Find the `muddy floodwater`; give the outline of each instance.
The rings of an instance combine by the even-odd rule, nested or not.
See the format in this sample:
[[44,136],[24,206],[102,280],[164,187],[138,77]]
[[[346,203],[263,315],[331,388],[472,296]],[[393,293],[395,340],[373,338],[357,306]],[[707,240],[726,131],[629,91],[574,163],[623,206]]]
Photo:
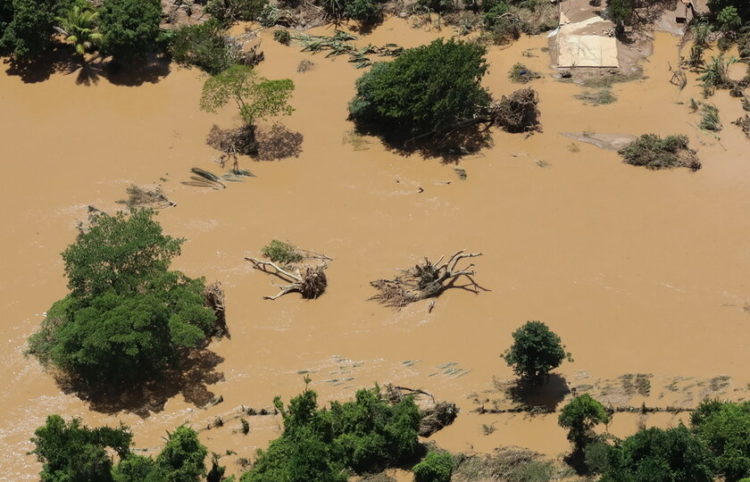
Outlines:
[[[706,395],[743,399],[749,383],[750,304],[750,143],[731,121],[742,115],[741,103],[721,90],[710,101],[718,105],[724,129],[717,135],[698,130],[699,114],[689,112],[690,98],[700,99],[700,89],[693,75],[684,91],[668,82],[678,61],[678,37],[656,33],[653,55],[644,63],[645,79],[613,85],[617,103],[590,107],[573,97],[585,88],[553,79],[545,36],[524,38],[507,48],[489,48],[486,84],[496,99],[520,87],[507,79],[508,69],[519,60],[544,76],[530,85],[539,92],[543,133],[527,136],[493,131],[493,146],[456,163],[387,151],[376,138],[355,136],[346,110],[361,72],[344,58],[327,58],[274,42],[270,30],[262,33],[266,60],[257,67],[264,77],[294,79],[293,115],[279,121],[304,136],[300,156],[262,163],[243,158],[240,165],[258,176],[218,191],[185,185],[191,166],[218,171],[217,153],[204,143],[210,126],[233,127],[239,120],[231,109],[213,115],[198,110],[203,74],[173,66],[164,78],[137,86],[115,85],[103,77],[90,86],[76,84],[76,74],[56,73],[42,82],[26,83],[0,69],[0,152],[4,181],[0,196],[0,332],[1,480],[34,480],[40,468],[28,439],[49,413],[80,417],[88,425],[125,423],[134,429],[136,447],[157,451],[165,432],[184,422],[202,430],[218,415],[230,421],[199,434],[203,443],[216,453],[237,452],[221,459],[236,474],[239,457],[250,457],[279,434],[280,420],[272,416],[250,417],[251,434],[242,436],[235,418],[240,407],[270,407],[275,394],[287,399],[303,390],[305,373],[324,401],[350,398],[357,388],[387,383],[420,388],[459,405],[462,411],[455,423],[432,437],[442,448],[486,453],[501,445],[519,445],[556,457],[570,449],[555,415],[479,414],[471,411],[502,396],[501,385],[514,377],[499,355],[511,344],[511,332],[527,320],[542,320],[560,335],[575,361],[562,364],[545,398],[554,407],[571,388],[616,398],[615,403],[694,406]],[[220,363],[191,390],[168,397],[165,406],[138,412],[93,407],[57,385],[35,360],[24,356],[26,338],[37,329],[48,307],[67,292],[60,252],[75,239],[77,221],[85,219],[88,205],[114,212],[130,184],[159,184],[177,206],[161,211],[158,218],[168,233],[188,239],[174,268],[225,284],[230,339],[211,343]],[[368,300],[374,293],[368,281],[391,276],[425,256],[436,258],[463,248],[485,254],[476,260],[476,280],[490,291],[476,295],[462,290],[447,290],[429,313],[427,300],[396,311]],[[293,294],[270,302],[262,298],[277,291],[273,279],[254,270],[245,260],[274,237],[331,256],[328,291],[318,300],[306,301]],[[647,133],[687,135],[703,163],[702,170],[650,171],[624,164],[616,152],[566,138],[569,131],[635,135]],[[392,18],[362,41],[377,45],[392,41],[409,48],[451,34],[410,28],[405,21]],[[657,414],[647,418],[617,414],[608,429],[620,437],[637,431],[638,424],[674,426],[684,415]],[[223,403],[202,410],[190,401],[208,393],[223,396]],[[312,69],[298,74],[296,67],[303,58],[315,62]],[[466,169],[466,180],[460,180],[454,168]]]

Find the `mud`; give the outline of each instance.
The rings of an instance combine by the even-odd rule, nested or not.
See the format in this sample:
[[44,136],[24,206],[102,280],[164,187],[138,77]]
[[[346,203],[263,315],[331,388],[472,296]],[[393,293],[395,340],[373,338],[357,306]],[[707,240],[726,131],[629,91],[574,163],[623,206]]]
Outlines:
[[[268,78],[289,77],[295,81],[294,114],[278,121],[304,137],[298,156],[265,163],[242,158],[239,166],[257,175],[220,191],[184,185],[194,167],[221,172],[212,161],[220,155],[204,143],[211,126],[235,127],[240,121],[230,109],[213,116],[197,109],[203,74],[175,67],[160,81],[133,87],[112,84],[104,78],[89,86],[76,84],[76,74],[54,74],[44,82],[25,84],[16,76],[0,73],[0,154],[4,167],[0,279],[0,377],[3,381],[0,473],[8,480],[34,480],[40,468],[30,451],[29,437],[51,412],[80,417],[89,425],[126,423],[134,429],[136,446],[157,451],[165,431],[185,422],[202,429],[220,415],[228,420],[223,427],[201,430],[201,440],[215,453],[238,452],[221,459],[237,474],[239,458],[249,458],[279,433],[280,420],[273,416],[250,416],[250,435],[240,433],[240,407],[268,407],[276,394],[287,399],[302,390],[306,373],[323,401],[351,397],[356,388],[387,382],[423,389],[463,410],[455,422],[431,438],[446,449],[488,452],[500,445],[518,445],[555,457],[569,448],[555,415],[479,415],[469,394],[496,390],[493,379],[510,380],[513,374],[498,356],[510,345],[512,331],[527,320],[543,320],[561,336],[575,360],[556,371],[566,387],[598,383],[579,380],[582,371],[594,380],[616,380],[624,374],[649,374],[658,379],[729,377],[729,385],[706,383],[711,392],[694,391],[690,404],[711,393],[740,399],[747,384],[750,286],[747,241],[750,234],[747,141],[740,129],[727,122],[742,115],[741,103],[722,90],[712,98],[726,122],[720,137],[700,131],[687,104],[701,93],[693,75],[684,91],[670,84],[669,64],[676,65],[678,38],[656,33],[653,55],[645,65],[645,79],[613,86],[617,103],[585,107],[573,97],[584,88],[552,79],[545,36],[526,38],[505,49],[491,48],[486,84],[496,98],[518,88],[506,76],[518,60],[544,76],[528,84],[539,92],[543,132],[529,136],[493,131],[494,147],[459,160],[467,179],[459,181],[452,164],[389,152],[376,139],[355,135],[346,107],[361,72],[344,59],[305,54],[272,41],[270,31],[262,31],[266,60],[257,67]],[[65,394],[34,360],[23,356],[27,336],[36,330],[47,308],[67,292],[59,253],[72,241],[88,204],[114,211],[129,185],[157,184],[177,206],[161,211],[158,218],[168,233],[189,239],[174,267],[224,284],[230,339],[211,344],[223,381],[204,384],[205,395],[223,395],[224,402],[203,410],[194,406],[191,392],[171,396],[162,409],[98,412],[72,394]],[[448,290],[429,313],[427,300],[395,311],[371,301],[371,280],[389,277],[399,267],[463,248],[485,253],[476,263],[477,275],[491,292]],[[262,300],[270,280],[243,260],[275,237],[333,256],[326,294],[314,301],[290,294],[274,302]],[[581,143],[574,150],[564,132],[687,134],[704,164],[701,171],[676,170],[655,172],[623,164],[616,153]],[[391,41],[408,48],[451,33],[409,29],[405,21],[393,19],[362,40],[378,45]],[[620,436],[634,432],[640,423],[667,426],[683,416],[617,414],[608,430]],[[315,61],[315,68],[299,74],[296,67],[304,59]],[[672,391],[651,389],[650,398]],[[484,436],[483,424],[497,429]]]

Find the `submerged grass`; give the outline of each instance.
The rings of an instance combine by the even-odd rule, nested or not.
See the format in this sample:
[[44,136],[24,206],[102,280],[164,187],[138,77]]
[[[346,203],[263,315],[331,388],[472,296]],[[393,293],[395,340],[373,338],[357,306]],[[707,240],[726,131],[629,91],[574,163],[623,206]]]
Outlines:
[[604,105],[613,103],[617,101],[617,97],[612,92],[610,88],[602,88],[593,92],[588,90],[575,96],[576,99],[581,100],[586,104],[591,105]]

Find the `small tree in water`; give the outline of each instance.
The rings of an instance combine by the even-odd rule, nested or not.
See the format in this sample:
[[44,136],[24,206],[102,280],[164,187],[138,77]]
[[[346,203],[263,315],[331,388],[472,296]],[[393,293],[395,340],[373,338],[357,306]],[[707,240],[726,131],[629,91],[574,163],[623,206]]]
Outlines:
[[523,379],[540,383],[549,373],[553,369],[559,366],[566,357],[570,358],[570,354],[566,353],[559,336],[550,330],[542,321],[529,321],[513,333],[514,343],[503,355],[507,364],[513,368],[514,372]]
[[557,421],[561,427],[568,429],[567,439],[574,444],[575,451],[580,451],[595,438],[593,427],[600,423],[608,423],[610,418],[603,405],[588,394],[584,394],[575,398],[567,405],[563,409]]

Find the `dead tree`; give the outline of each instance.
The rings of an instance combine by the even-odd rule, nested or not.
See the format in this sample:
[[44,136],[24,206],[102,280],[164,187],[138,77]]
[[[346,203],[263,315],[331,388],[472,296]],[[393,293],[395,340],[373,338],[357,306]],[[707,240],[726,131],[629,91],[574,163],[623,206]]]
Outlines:
[[536,91],[530,88],[525,88],[513,92],[508,96],[502,96],[501,100],[493,104],[490,108],[490,117],[493,122],[503,127],[507,132],[514,133],[537,131],[541,131],[541,125],[539,121],[540,112],[537,106],[539,101]]
[[[395,278],[391,280],[380,279],[369,283],[379,291],[372,299],[391,307],[399,308],[416,301],[439,296],[447,289],[455,287],[465,289],[474,293],[488,290],[478,285],[472,277],[476,274],[472,269],[475,264],[471,264],[461,269],[457,269],[458,263],[465,258],[481,256],[481,253],[466,253],[462,250],[451,256],[448,261],[443,263],[443,256],[435,263],[426,258],[420,263],[409,269],[405,270]],[[456,286],[457,279],[464,277],[470,282],[466,285]]]
[[225,336],[229,339],[229,331],[226,323],[224,297],[224,292],[220,282],[215,282],[206,286],[204,290],[204,296],[206,305],[215,313],[216,321],[213,335],[220,338]]
[[324,293],[327,286],[327,278],[325,272],[327,265],[325,264],[314,266],[304,266],[304,273],[298,268],[291,272],[270,261],[264,261],[251,257],[244,258],[252,263],[254,268],[264,272],[278,277],[289,284],[280,287],[280,292],[273,296],[265,296],[264,299],[270,300],[274,300],[286,294],[294,292],[298,292],[306,299],[315,299]]

